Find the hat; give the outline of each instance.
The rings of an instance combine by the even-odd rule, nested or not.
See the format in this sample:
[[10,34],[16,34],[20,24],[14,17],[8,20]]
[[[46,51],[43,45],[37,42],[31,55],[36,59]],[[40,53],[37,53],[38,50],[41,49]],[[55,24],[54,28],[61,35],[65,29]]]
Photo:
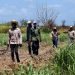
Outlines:
[[71,29],[73,26],[70,26]]
[[34,21],[33,24],[37,23],[38,22]]
[[12,23],[17,23],[17,21],[15,19],[10,22]]
[[31,21],[28,21],[27,24],[31,24]]
[[12,20],[11,23],[11,25],[18,25],[18,22],[16,20]]
[[58,29],[55,27],[53,27],[53,29]]

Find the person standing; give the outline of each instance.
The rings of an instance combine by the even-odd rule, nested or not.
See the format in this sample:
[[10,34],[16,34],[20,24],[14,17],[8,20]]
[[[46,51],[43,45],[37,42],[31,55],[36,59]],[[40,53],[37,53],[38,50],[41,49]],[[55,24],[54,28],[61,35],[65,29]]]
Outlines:
[[54,27],[52,32],[50,33],[52,33],[52,37],[53,47],[56,47],[57,49],[58,45],[58,34],[57,29],[58,28]]
[[70,42],[71,43],[73,44],[75,40],[75,31],[74,31],[72,26],[70,26],[70,28],[68,32],[68,34]]
[[27,24],[28,24],[27,29],[27,34],[26,32],[27,36],[27,40],[26,40],[28,44],[28,49],[30,56],[32,52],[31,46],[32,36],[32,34],[31,36],[32,30],[32,25],[31,21],[28,21]]
[[15,58],[14,55],[16,55],[17,62],[20,62],[18,51],[19,46],[22,46],[22,37],[21,30],[17,27],[18,23],[16,20],[12,20],[11,22],[11,26],[12,26],[10,30],[9,28],[9,43],[11,51],[11,57],[13,62],[15,62]]
[[32,50],[34,55],[38,55],[39,43],[41,41],[41,37],[40,30],[41,29],[37,28],[37,24],[34,20],[33,24],[32,33]]

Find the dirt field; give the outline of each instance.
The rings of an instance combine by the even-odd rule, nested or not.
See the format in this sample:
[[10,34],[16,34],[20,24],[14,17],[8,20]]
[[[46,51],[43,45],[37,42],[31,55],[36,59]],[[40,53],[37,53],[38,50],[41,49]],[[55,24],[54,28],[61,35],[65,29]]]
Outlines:
[[[35,67],[40,67],[44,65],[48,62],[50,62],[47,60],[51,60],[53,58],[54,52],[52,48],[52,47],[49,46],[45,43],[41,44],[43,43],[40,44],[39,55],[37,56],[32,55],[32,58],[28,53],[27,48],[27,44],[24,44],[22,48],[19,49],[19,53],[20,59],[21,62],[19,63],[15,62],[14,64],[11,60],[10,50],[6,51],[5,52],[5,49],[7,47],[0,47],[0,63],[0,70],[11,70],[16,67],[17,67],[18,64],[22,64],[26,66],[29,66],[27,65],[31,64]],[[1,50],[2,49],[4,49],[4,50]],[[16,66],[15,67],[15,65],[16,65]]]

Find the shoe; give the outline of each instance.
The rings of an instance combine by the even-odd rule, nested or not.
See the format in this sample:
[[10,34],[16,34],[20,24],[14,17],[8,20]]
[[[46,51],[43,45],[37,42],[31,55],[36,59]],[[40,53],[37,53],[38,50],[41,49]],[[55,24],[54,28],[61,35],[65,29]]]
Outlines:
[[16,61],[19,63],[20,61],[21,60]]

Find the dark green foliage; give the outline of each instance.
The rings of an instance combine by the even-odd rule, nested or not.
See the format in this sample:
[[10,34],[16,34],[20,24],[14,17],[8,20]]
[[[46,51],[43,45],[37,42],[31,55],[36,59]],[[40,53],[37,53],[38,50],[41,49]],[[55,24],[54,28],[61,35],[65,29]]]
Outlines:
[[41,31],[45,33],[50,33],[51,31],[51,29],[45,26],[41,28]]

